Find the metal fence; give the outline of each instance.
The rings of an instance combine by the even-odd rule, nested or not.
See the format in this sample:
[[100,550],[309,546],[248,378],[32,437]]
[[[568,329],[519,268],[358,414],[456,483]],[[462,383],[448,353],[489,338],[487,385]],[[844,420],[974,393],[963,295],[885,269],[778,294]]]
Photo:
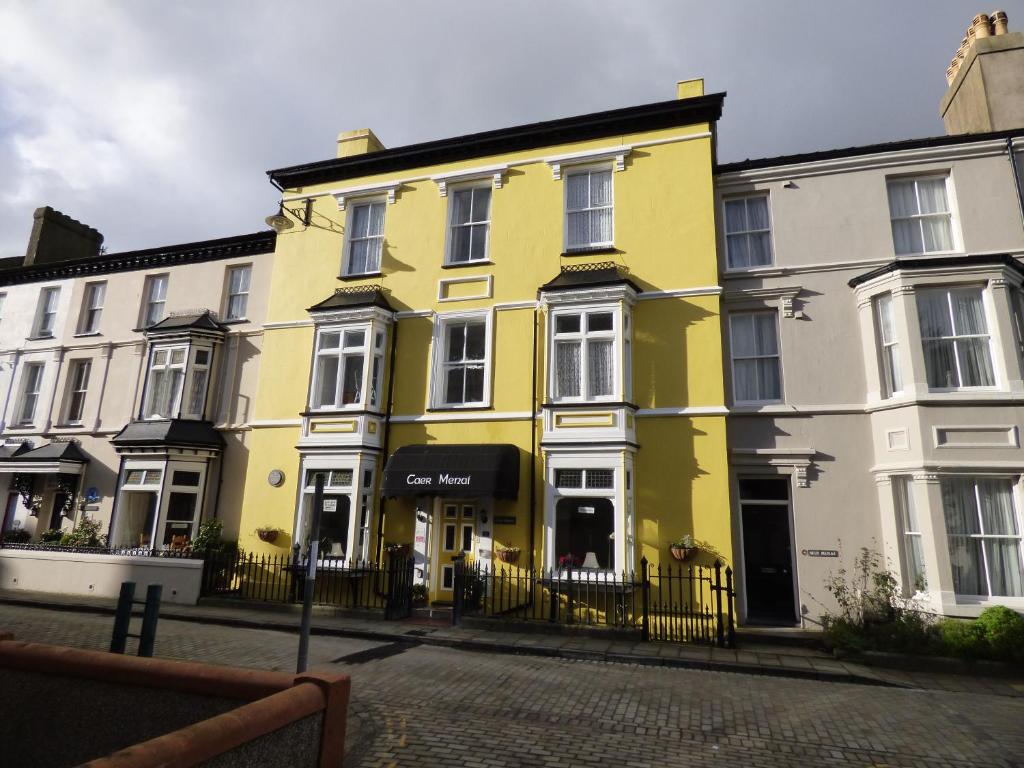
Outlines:
[[641,639],[712,644],[721,647],[733,647],[735,630],[732,570],[717,563],[713,566],[672,566],[651,568],[644,557],[639,571],[627,573],[590,572],[572,569],[532,569],[457,561],[455,566],[452,621],[456,624],[469,615],[499,619],[546,622],[556,624],[606,627],[639,632]]
[[[334,558],[323,558],[317,562],[313,599],[315,604],[354,609],[382,610],[389,619],[405,618],[412,613],[413,560],[398,556],[390,558],[383,564]],[[310,562],[307,557],[273,556],[211,551],[206,554],[201,587],[201,596],[221,596],[268,602],[293,603],[301,602]]]

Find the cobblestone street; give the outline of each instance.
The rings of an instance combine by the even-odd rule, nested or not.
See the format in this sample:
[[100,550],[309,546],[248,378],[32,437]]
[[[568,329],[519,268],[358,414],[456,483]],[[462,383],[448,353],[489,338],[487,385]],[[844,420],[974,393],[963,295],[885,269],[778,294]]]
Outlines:
[[[312,666],[346,672],[354,679],[346,766],[675,766],[1000,766],[1022,766],[1024,700],[983,694],[916,690],[748,675],[469,652],[404,643],[313,637],[310,656]],[[296,646],[295,634],[160,620],[156,651],[161,657],[292,671]],[[105,650],[110,642],[111,617],[0,604],[0,625],[21,639]]]

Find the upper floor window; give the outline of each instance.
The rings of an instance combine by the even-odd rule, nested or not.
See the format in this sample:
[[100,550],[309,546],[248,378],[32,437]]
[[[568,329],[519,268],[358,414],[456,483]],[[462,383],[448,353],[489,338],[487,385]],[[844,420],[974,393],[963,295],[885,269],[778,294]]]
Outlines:
[[486,316],[447,318],[440,321],[438,345],[440,356],[436,369],[434,396],[434,405],[438,407],[479,406],[487,403],[489,370],[488,349],[488,320]]
[[251,265],[246,265],[229,267],[227,278],[227,294],[225,306],[225,319],[230,320],[246,319],[247,305],[251,280]]
[[378,273],[381,268],[381,261],[385,212],[385,202],[380,201],[355,204],[351,206],[347,244],[347,258],[345,259],[344,272],[345,276]]
[[450,230],[448,264],[458,264],[486,260],[488,255],[491,191],[490,186],[477,186],[455,190],[450,196]]
[[25,364],[22,376],[22,391],[18,411],[17,423],[22,426],[30,425],[34,422],[38,401],[41,391],[45,364],[41,362],[31,362]]
[[1024,596],[1024,571],[1022,563],[1020,526],[1013,501],[1012,486],[1010,479],[991,479],[967,477],[950,477],[941,479],[942,502],[949,545],[949,555],[955,592],[960,595],[981,596]]
[[91,370],[91,360],[87,359],[72,360],[68,376],[68,403],[65,421],[69,424],[81,424],[83,420],[85,404]]
[[100,317],[103,309],[107,284],[105,281],[86,283],[84,292],[78,327],[78,334],[91,334],[98,333]]
[[608,307],[582,310],[564,310],[552,313],[552,391],[555,400],[577,400],[610,399],[617,395],[617,352],[622,349],[621,313]]
[[725,200],[724,207],[727,265],[730,270],[772,265],[772,257],[768,203],[768,195],[758,195],[742,198]]
[[178,412],[185,379],[188,348],[184,346],[153,349],[147,380],[148,384],[144,413],[145,418],[174,418]]
[[162,320],[165,314],[167,290],[169,277],[166,273],[159,275],[151,275],[146,278],[144,303],[143,308],[143,327],[148,327]]
[[375,407],[379,405],[385,337],[385,332],[371,325],[365,326],[320,329],[317,334],[311,407],[321,409],[336,409],[361,406]]
[[880,350],[882,373],[882,382],[885,398],[903,391],[899,345],[896,339],[894,320],[893,298],[891,294],[883,294],[874,300],[878,342]]
[[606,168],[573,171],[565,176],[566,196],[566,248],[570,251],[604,247],[613,245],[613,210],[612,169]]
[[952,219],[947,190],[947,177],[942,176],[911,179],[889,179],[888,184],[888,196],[895,251],[896,255],[919,254],[952,251],[954,247]]
[[995,381],[982,292],[981,288],[925,289],[917,293],[917,304],[928,385],[931,389],[958,389],[970,387],[990,387],[995,385]]
[[54,329],[60,292],[60,287],[49,287],[41,289],[34,328],[32,336],[39,338],[52,337]]
[[782,400],[780,359],[776,311],[760,311],[744,313],[734,313],[729,316],[734,398],[736,403],[754,403],[777,402]]
[[189,395],[183,415],[189,418],[200,419],[204,417],[210,373],[212,350],[198,348],[193,351],[191,373],[191,382],[189,388]]

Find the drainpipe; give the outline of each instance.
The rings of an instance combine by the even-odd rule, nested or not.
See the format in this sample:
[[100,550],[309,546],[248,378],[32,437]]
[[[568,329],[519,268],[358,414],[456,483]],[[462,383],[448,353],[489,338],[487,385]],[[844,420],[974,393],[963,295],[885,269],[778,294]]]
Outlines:
[[[396,358],[399,324],[396,317],[393,326],[388,375],[388,392],[382,444],[382,459],[378,472],[378,481],[382,483],[384,467],[388,457],[391,417],[393,409],[393,394],[395,375],[395,362]],[[385,514],[386,498],[382,495],[380,499],[377,527],[377,533],[376,562],[380,563],[383,545],[383,525]]]
[[536,425],[537,405],[536,401],[537,381],[537,345],[538,341],[537,320],[537,306],[533,310],[533,330],[531,372],[531,390],[530,394],[531,412],[529,425],[531,434],[530,467],[529,537],[530,547],[530,569],[533,570],[535,563],[535,534],[536,500],[535,496],[536,484],[535,478],[536,456]]
[[1013,137],[1008,136],[1006,139],[1008,158],[1010,163],[1011,172],[1017,196],[1018,208],[1022,224],[1022,228],[1024,228],[1024,192],[1022,192],[1022,188],[1013,147]]

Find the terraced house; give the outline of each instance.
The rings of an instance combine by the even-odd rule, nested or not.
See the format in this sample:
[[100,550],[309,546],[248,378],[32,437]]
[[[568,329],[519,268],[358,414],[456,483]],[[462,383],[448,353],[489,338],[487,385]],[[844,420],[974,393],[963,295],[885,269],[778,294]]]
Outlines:
[[[269,172],[283,193],[253,428],[241,531],[243,548],[282,555],[308,546],[314,476],[322,472],[327,482],[320,543],[325,554],[352,559],[376,559],[386,545],[405,545],[415,554],[416,576],[436,602],[451,600],[456,554],[487,564],[496,554],[518,547],[520,564],[590,575],[632,572],[644,556],[654,564],[668,559],[669,542],[689,532],[731,557],[712,172],[722,95],[704,95],[702,81],[681,82],[676,100],[388,149],[368,129],[339,135],[337,158]],[[257,527],[282,529],[273,544],[256,540]]]
[[[163,548],[188,544],[202,518],[219,516],[236,524],[246,465],[247,423],[254,391],[275,235],[271,232],[121,253],[101,253],[101,233],[49,208],[38,209],[27,255],[0,264],[0,392],[3,398],[0,485],[4,501],[3,531],[23,531],[33,541],[67,532],[85,516],[98,520],[112,547]],[[12,564],[5,561],[6,584]]]

